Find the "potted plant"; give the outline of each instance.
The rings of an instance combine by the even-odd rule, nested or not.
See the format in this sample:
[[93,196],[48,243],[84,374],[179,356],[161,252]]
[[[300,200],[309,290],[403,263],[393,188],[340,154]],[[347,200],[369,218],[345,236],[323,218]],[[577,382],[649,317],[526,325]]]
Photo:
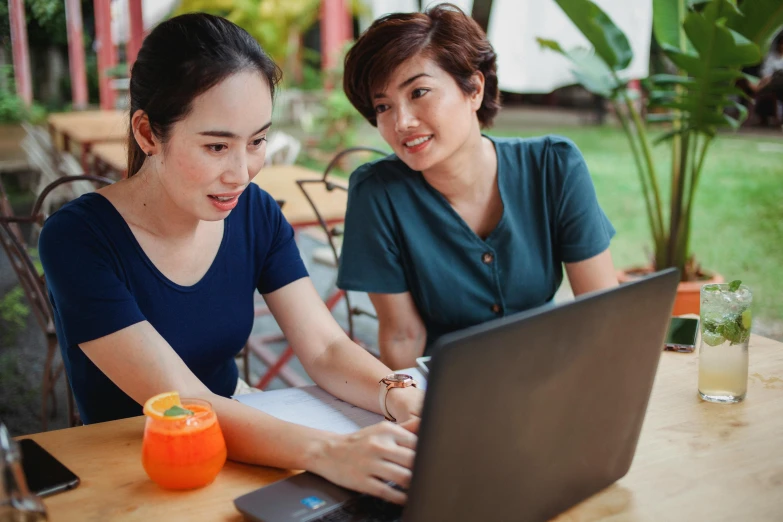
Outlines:
[[[759,63],[774,36],[783,24],[783,4],[778,0],[745,0],[738,3],[731,0],[653,0],[653,31],[658,44],[677,70],[675,74],[656,74],[643,81],[650,92],[645,104],[650,114],[645,121],[621,73],[631,62],[633,54],[627,37],[592,0],[555,0],[593,47],[564,50],[556,41],[537,38],[540,45],[563,55],[571,61],[575,78],[585,89],[609,99],[627,137],[639,177],[654,250],[650,266],[622,271],[618,276],[623,282],[638,274],[668,267],[679,267],[682,279],[673,314],[699,313],[699,289],[705,282],[723,282],[720,275],[702,270],[689,250],[694,197],[709,149],[718,131],[723,128],[737,129],[747,116],[747,110],[737,99],[745,94],[734,84],[741,79],[756,80],[742,73],[742,68]],[[652,144],[667,141],[672,151],[670,197],[667,208],[653,160]],[[666,123],[665,130],[652,142],[649,122]],[[737,118],[728,114],[726,109],[737,111]]]

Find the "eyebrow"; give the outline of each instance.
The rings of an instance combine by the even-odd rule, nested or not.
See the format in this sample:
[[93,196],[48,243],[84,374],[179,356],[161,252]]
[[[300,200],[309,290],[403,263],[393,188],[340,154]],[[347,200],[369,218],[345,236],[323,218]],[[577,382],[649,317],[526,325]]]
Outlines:
[[[219,137],[223,138],[236,139],[241,138],[241,137],[229,131],[219,130],[209,130],[207,131],[200,132],[197,134],[204,136]],[[267,129],[271,126],[272,122],[270,121],[258,130],[250,135],[253,136],[262,132]]]
[[[428,73],[420,73],[411,77],[399,84],[398,89],[401,89],[409,85],[419,78],[424,76],[431,77]],[[373,99],[381,98],[385,97],[385,93],[380,92],[373,95]]]

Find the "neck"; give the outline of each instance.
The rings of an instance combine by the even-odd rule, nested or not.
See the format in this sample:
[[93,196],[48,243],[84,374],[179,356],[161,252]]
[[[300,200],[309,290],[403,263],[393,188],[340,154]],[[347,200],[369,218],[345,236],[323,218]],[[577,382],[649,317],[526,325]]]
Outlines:
[[201,220],[179,208],[170,197],[167,190],[162,186],[159,175],[151,171],[149,166],[145,164],[139,172],[124,182],[127,184],[136,224],[155,236],[170,239],[185,239],[195,235]]
[[425,180],[451,203],[466,201],[483,200],[495,183],[497,172],[497,158],[493,143],[488,139],[482,136],[478,125],[457,152],[448,158],[422,173]]

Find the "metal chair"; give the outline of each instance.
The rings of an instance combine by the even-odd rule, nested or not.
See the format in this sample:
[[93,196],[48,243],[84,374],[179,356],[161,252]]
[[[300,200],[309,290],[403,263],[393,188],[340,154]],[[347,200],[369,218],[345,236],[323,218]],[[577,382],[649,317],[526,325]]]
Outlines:
[[[41,415],[42,429],[46,431],[48,424],[50,399],[52,404],[51,414],[55,416],[57,405],[55,391],[55,385],[64,369],[62,361],[55,368],[54,361],[57,354],[58,343],[54,325],[54,316],[48,297],[44,275],[39,272],[31,255],[29,246],[24,239],[19,227],[20,223],[36,224],[42,226],[46,216],[42,210],[48,195],[56,188],[64,184],[87,181],[103,184],[113,183],[109,179],[85,175],[62,177],[46,186],[36,200],[29,216],[15,216],[8,200],[4,185],[0,182],[0,244],[6,253],[39,325],[47,338],[47,353],[44,365],[42,380],[42,400]],[[70,427],[79,423],[70,386],[66,379],[68,406],[68,420]]]
[[[343,229],[341,225],[327,222],[319,210],[317,204],[307,188],[317,185],[324,185],[327,191],[340,190],[347,192],[348,188],[345,184],[336,182],[328,176],[346,156],[359,153],[367,153],[387,156],[388,152],[368,147],[353,147],[344,150],[335,155],[325,169],[321,179],[310,179],[296,180],[297,184],[315,213],[319,225],[326,235],[336,266],[339,262],[340,253],[335,240],[343,234]],[[308,383],[286,366],[294,354],[292,347],[288,345],[279,357],[257,340],[252,337],[248,344],[249,349],[266,364],[268,369],[255,386],[262,390],[268,386],[274,378],[279,376],[283,381],[292,386],[301,386]],[[325,299],[326,306],[331,311],[342,301],[346,303],[348,326],[348,336],[355,341],[353,317],[361,315],[377,318],[373,313],[351,305],[350,298],[347,292],[338,288]]]

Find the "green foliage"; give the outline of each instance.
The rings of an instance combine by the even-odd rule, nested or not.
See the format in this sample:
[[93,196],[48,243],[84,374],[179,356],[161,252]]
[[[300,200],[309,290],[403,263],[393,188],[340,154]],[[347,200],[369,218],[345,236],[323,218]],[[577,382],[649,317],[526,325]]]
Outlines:
[[[24,5],[27,23],[28,42],[32,45],[67,45],[67,36],[65,14],[65,2],[61,0],[24,0]],[[8,1],[1,1],[0,6],[0,40],[10,38]]]
[[[653,160],[649,130],[633,103],[625,81],[618,74],[631,60],[627,39],[603,11],[590,0],[555,0],[586,37],[593,49],[563,49],[556,41],[537,39],[541,45],[563,55],[571,61],[575,77],[586,89],[610,99],[626,134],[634,157],[655,250],[653,266],[658,269],[670,266],[679,268],[684,280],[697,279],[700,270],[689,251],[694,196],[709,148],[719,128],[737,129],[747,115],[745,107],[736,100],[743,93],[733,85],[736,80],[743,77],[742,68],[759,63],[771,39],[783,25],[783,3],[779,0],[744,0],[739,8],[733,0],[653,0],[654,34],[663,52],[679,68],[676,75],[653,75],[644,82],[651,89],[647,108],[654,112],[648,121],[670,123],[670,129],[659,136],[656,142],[669,141],[672,150],[671,189],[667,210]],[[739,116],[735,118],[727,114],[727,109],[735,109]]]
[[321,114],[317,117],[316,124],[319,135],[319,148],[331,152],[336,152],[355,145],[357,141],[357,127],[363,121],[363,117],[351,104],[341,87],[342,85],[344,57],[352,44],[348,44],[341,50],[339,58],[334,62],[338,65],[326,73],[326,80],[333,88],[329,91]]
[[26,318],[30,313],[30,309],[24,302],[25,296],[21,286],[16,286],[3,297],[0,301],[0,324],[2,324],[2,342],[7,345],[13,343],[18,333],[22,331],[26,324]]
[[20,97],[16,94],[15,83],[13,77],[13,68],[9,64],[0,68],[0,75],[5,77],[5,87],[0,86],[0,124],[17,123],[24,121],[30,121],[34,123],[39,123],[45,120],[46,116],[46,111],[39,105],[34,103],[28,108]]
[[298,37],[292,38],[292,36],[300,35],[316,22],[319,12],[320,0],[182,0],[173,15],[198,11],[225,17],[246,30],[257,40],[268,54],[279,64],[283,64],[291,54],[295,54],[298,49]]

